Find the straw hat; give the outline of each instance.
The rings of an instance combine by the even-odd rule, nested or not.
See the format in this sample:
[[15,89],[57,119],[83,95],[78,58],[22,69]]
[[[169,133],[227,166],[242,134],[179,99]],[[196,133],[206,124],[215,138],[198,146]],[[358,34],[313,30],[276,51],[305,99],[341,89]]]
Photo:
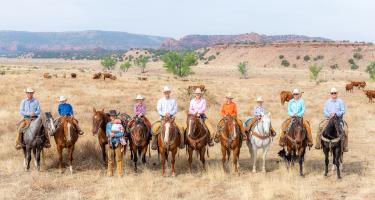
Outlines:
[[228,93],[226,96],[226,98],[231,99],[233,99],[232,93]]
[[300,91],[298,89],[294,89],[292,93],[295,94],[300,94]]
[[330,91],[332,93],[337,93],[338,92],[336,88],[334,87],[332,87]]
[[66,101],[68,99],[66,97],[62,96],[60,96],[58,100],[60,102]]
[[262,97],[258,97],[256,100],[256,102],[263,102],[263,98]]
[[194,92],[196,94],[202,94],[202,92],[200,88],[196,88]]
[[170,92],[171,90],[172,89],[168,86],[165,86],[163,90],[163,92]]
[[26,88],[24,91],[27,93],[34,93],[35,91],[30,87]]
[[136,98],[136,100],[143,100],[145,98],[141,95],[137,95]]

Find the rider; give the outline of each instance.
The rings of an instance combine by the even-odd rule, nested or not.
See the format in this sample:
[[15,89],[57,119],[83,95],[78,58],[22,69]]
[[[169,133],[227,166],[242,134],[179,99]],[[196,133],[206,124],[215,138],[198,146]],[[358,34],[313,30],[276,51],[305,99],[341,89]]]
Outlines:
[[[165,117],[169,117],[173,118],[177,112],[177,103],[175,99],[171,98],[171,89],[169,86],[165,86],[163,90],[164,97],[158,100],[157,107],[158,114],[160,115],[161,119],[161,120]],[[152,149],[155,150],[157,149],[157,135],[159,134],[159,130],[161,126],[161,121],[158,121],[153,124],[152,133]],[[184,136],[182,131],[180,131],[179,126],[174,122],[176,126],[179,131],[181,139],[180,146],[181,149],[184,148],[185,143],[184,140]]]
[[[224,117],[228,116],[229,115],[233,117],[237,123],[240,129],[240,131],[244,138],[246,138],[245,132],[244,129],[243,124],[239,118],[237,116],[237,107],[235,102],[233,102],[233,97],[231,93],[230,93],[226,95],[226,101],[222,104],[220,115],[221,113],[222,118],[219,122],[217,126],[218,130],[222,129],[222,128],[224,125]],[[215,142],[218,143],[219,141],[219,135],[220,137],[219,131],[218,131],[215,136]]]
[[[264,107],[263,104],[263,99],[262,97],[258,97],[256,100],[257,105],[255,106],[254,107],[253,113],[254,117],[250,123],[245,129],[247,131],[251,131],[253,127],[257,122],[258,121],[264,116],[266,112]],[[270,126],[271,135],[276,135],[276,133],[272,126]]]
[[292,118],[295,117],[302,118],[302,122],[305,129],[306,129],[308,142],[308,146],[312,148],[313,142],[311,132],[311,128],[309,122],[305,119],[303,118],[305,111],[305,106],[304,101],[301,97],[301,93],[298,89],[294,89],[293,92],[293,99],[291,99],[288,103],[288,112],[289,118],[283,122],[282,127],[282,131],[280,136],[279,145],[283,147],[284,147],[285,143],[285,135],[289,130],[291,126],[292,122]]
[[[344,118],[343,117],[345,113],[345,106],[344,101],[340,98],[338,98],[338,92],[336,88],[331,88],[330,92],[331,98],[326,101],[323,112],[324,114],[324,118],[325,118],[319,125],[319,131],[316,138],[316,143],[315,148],[320,150],[321,146],[321,135],[326,126],[327,126],[330,119],[335,116],[342,118]],[[344,126],[344,131],[345,135],[344,140],[344,149],[343,147],[344,152],[348,152],[348,132],[346,126]]]
[[200,118],[203,125],[207,132],[210,136],[209,142],[209,146],[213,146],[214,145],[212,140],[211,131],[210,131],[206,122],[206,118],[207,118],[205,114],[206,106],[206,101],[202,96],[202,92],[200,88],[196,88],[195,92],[194,90],[195,97],[190,102],[189,110],[189,114],[194,115],[195,115]]
[[151,129],[151,124],[149,120],[145,117],[146,111],[146,105],[144,103],[144,97],[140,95],[137,95],[135,101],[136,99],[136,104],[135,102],[133,110],[134,112],[134,116],[130,122],[129,120],[128,127],[131,127],[134,123],[136,118],[140,117],[148,128]]
[[[22,147],[21,141],[22,139],[22,134],[25,128],[29,125],[31,121],[39,117],[41,111],[40,110],[40,105],[38,100],[33,97],[35,91],[31,88],[28,88],[25,90],[26,94],[26,98],[22,100],[19,111],[21,115],[22,115],[24,119],[19,123],[19,126],[17,130],[16,145],[16,149],[21,149]],[[47,148],[51,148],[49,136],[46,130],[44,132],[46,140],[44,147]]]
[[[118,115],[116,111],[117,110],[110,110],[109,112],[110,120],[111,121],[106,124],[106,135],[108,139],[109,148],[108,151],[108,162],[107,175],[109,176],[113,176],[113,159],[115,156],[117,167],[118,176],[121,177],[122,175],[122,153],[121,151],[122,147],[121,143],[121,139],[124,135],[124,129],[121,124],[122,123],[116,123],[116,118]],[[112,127],[115,123],[117,127],[118,126],[119,126],[119,130],[112,129]]]
[[83,135],[84,133],[80,128],[78,124],[78,120],[75,118],[74,117],[73,106],[72,108],[71,104],[67,103],[67,98],[63,96],[60,96],[58,100],[59,102],[58,108],[59,118],[55,120],[55,125],[56,129],[54,130],[58,130],[57,129],[60,124],[60,121],[58,120],[62,117],[67,116],[74,118],[73,119],[72,121],[74,126],[78,132],[78,134]]

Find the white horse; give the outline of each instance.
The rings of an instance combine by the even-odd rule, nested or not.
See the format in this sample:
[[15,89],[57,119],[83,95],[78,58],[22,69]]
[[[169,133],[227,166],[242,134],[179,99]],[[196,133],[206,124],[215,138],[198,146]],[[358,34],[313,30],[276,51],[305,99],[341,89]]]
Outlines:
[[249,141],[248,139],[247,144],[251,156],[251,160],[253,164],[253,167],[252,172],[254,173],[256,172],[257,150],[261,148],[263,148],[263,161],[262,172],[266,172],[265,163],[267,154],[269,150],[270,145],[272,141],[272,138],[270,130],[271,122],[271,115],[269,112],[268,114],[263,116],[253,127],[249,134]]

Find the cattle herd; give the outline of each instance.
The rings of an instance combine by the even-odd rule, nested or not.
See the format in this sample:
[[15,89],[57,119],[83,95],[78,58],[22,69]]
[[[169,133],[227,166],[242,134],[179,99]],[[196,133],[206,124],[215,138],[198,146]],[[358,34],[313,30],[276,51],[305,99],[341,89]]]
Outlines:
[[375,98],[375,90],[367,90],[363,89],[366,87],[366,82],[364,81],[350,81],[350,83],[346,84],[345,89],[346,87],[346,91],[352,93],[354,88],[357,87],[358,89],[362,89],[365,94],[368,98],[369,99],[369,103],[373,103],[373,100],[371,99]]
[[[51,79],[52,77],[56,78],[60,77],[56,74],[52,74],[52,75],[49,73],[44,73],[43,76],[43,78],[47,79]],[[74,79],[77,78],[77,74],[75,73],[71,73],[70,75],[72,76],[70,77]],[[61,75],[62,78],[66,78],[66,74],[65,73]]]

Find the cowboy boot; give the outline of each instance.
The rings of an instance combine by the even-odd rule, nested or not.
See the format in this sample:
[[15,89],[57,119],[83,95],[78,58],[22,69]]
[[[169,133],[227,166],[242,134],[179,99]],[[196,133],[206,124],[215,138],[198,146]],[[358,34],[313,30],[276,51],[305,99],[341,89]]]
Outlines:
[[16,144],[15,148],[18,150],[22,148],[22,146],[21,142],[22,138],[20,137],[22,137],[22,133],[18,131],[17,133],[16,140]]
[[44,133],[46,140],[44,144],[44,148],[50,148],[51,146],[50,142],[50,138],[47,132],[48,131],[44,131]]
[[285,145],[285,133],[286,135],[285,131],[282,131],[280,137],[279,142],[279,146],[284,147]]
[[109,146],[108,151],[108,162],[107,171],[107,175],[108,177],[112,177],[113,175],[113,158],[114,160],[113,155],[113,151]]
[[83,135],[84,133],[81,129],[78,124],[78,122],[75,118],[73,121],[73,122],[76,129],[79,135]]

